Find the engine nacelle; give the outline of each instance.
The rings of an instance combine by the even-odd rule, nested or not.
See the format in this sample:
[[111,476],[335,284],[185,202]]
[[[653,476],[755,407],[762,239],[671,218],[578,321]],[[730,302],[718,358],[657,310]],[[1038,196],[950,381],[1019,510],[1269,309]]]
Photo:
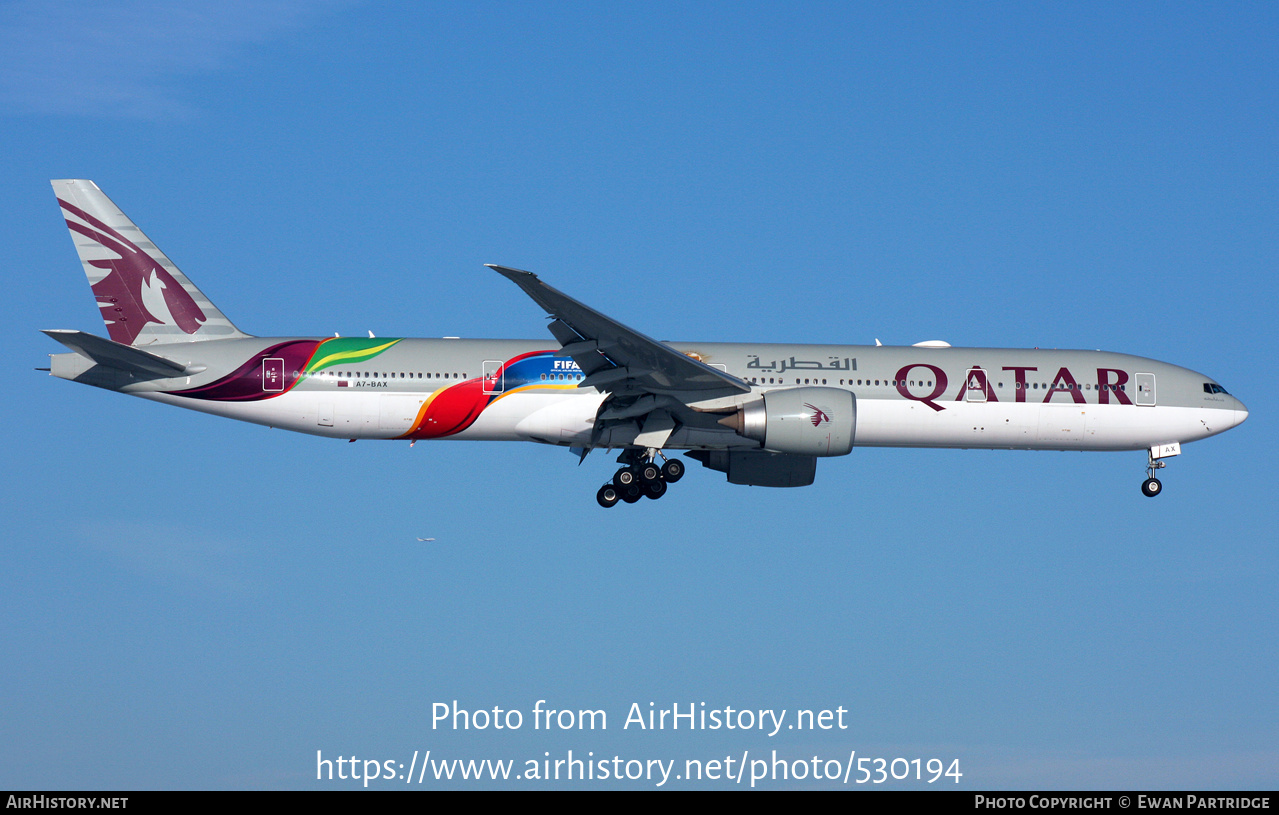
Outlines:
[[745,404],[734,414],[719,421],[743,436],[761,442],[765,449],[778,452],[819,457],[845,455],[852,450],[856,424],[856,399],[851,391],[825,387],[803,387],[767,391],[760,400]]

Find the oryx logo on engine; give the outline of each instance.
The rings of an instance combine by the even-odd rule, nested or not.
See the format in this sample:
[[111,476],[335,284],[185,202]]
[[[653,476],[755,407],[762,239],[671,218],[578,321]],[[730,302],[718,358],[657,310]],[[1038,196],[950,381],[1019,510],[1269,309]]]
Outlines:
[[806,402],[804,406],[814,412],[810,419],[814,427],[818,427],[824,422],[829,423],[831,420],[828,414],[819,408]]

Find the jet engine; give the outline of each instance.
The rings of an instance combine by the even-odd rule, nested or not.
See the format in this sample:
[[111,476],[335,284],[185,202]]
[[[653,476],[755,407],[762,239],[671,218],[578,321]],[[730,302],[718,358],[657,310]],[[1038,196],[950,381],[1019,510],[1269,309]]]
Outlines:
[[766,450],[797,455],[818,456],[836,456],[849,454],[853,445],[856,425],[856,399],[851,391],[825,387],[803,387],[768,391],[758,400],[744,404],[733,414],[722,419],[718,422],[747,438],[759,441]]

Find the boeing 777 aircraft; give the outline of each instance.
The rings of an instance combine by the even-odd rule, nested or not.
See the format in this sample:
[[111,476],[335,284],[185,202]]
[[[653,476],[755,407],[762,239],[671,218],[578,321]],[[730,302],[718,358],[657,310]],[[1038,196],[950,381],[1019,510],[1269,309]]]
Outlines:
[[1215,380],[1185,368],[1130,355],[1098,351],[959,348],[937,340],[906,347],[657,342],[544,283],[533,273],[492,265],[549,314],[551,341],[384,338],[260,338],[242,332],[89,180],[54,180],[52,184],[111,339],[69,329],[44,332],[72,351],[51,356],[50,375],[178,406],[259,424],[341,439],[453,439],[527,441],[569,447],[581,458],[594,449],[618,450],[621,467],[596,495],[602,507],[661,496],[686,470],[677,450],[739,484],[793,488],[814,482],[817,458],[847,455],[856,446],[1069,450],[1147,450],[1146,496],[1162,491],[1155,473],[1186,444],[1240,425],[1249,412]]

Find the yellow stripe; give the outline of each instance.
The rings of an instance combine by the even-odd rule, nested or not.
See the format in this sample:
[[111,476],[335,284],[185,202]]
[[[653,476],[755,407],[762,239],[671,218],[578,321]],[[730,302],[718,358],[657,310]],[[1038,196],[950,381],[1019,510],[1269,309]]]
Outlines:
[[553,385],[536,383],[507,390],[498,395],[493,401],[494,403],[510,395],[535,390],[543,391],[560,390],[566,391],[571,390],[579,390],[575,384]]

